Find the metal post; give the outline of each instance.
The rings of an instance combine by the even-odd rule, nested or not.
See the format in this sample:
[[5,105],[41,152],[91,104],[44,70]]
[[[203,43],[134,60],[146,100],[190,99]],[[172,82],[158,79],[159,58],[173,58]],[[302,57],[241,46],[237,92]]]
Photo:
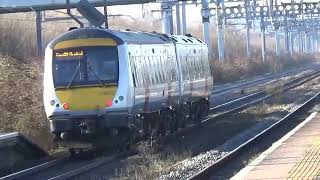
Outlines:
[[[220,16],[221,11],[220,8],[221,7],[219,3],[216,3],[217,7],[216,12],[217,30],[217,34],[218,36],[217,38],[218,42],[218,46],[219,60],[220,62],[224,61],[224,36],[223,21],[223,17]],[[222,0],[221,0],[222,2],[224,1]]]
[[290,55],[293,55],[294,49],[294,39],[293,32],[289,32],[290,46]]
[[174,27],[173,16],[172,7],[170,4],[169,9],[169,23],[170,21],[169,25],[170,23],[169,29],[170,27],[170,34],[173,34],[174,32]]
[[302,32],[300,32],[299,35],[299,52],[302,53],[304,52],[303,45],[303,39]]
[[315,52],[318,53],[319,53],[319,31],[316,32],[316,36],[315,41],[316,39],[315,46]]
[[313,47],[313,33],[309,35],[309,49],[310,51],[308,52],[313,53],[314,49],[313,51],[314,48]]
[[251,54],[250,47],[250,26],[251,25],[247,24],[246,33],[246,52],[247,58],[250,58]]
[[288,31],[286,28],[284,33],[285,33],[284,39],[285,37],[285,53],[288,54],[289,52],[289,45],[290,47],[289,40],[289,36]]
[[37,55],[40,56],[41,56],[43,51],[42,48],[43,47],[42,42],[42,26],[41,28],[42,15],[41,11],[36,11],[36,30],[37,46]]
[[301,43],[302,49],[302,53],[305,53],[305,42],[304,38],[305,36],[302,32],[301,37]]
[[280,44],[279,33],[278,35],[279,31],[279,28],[276,24],[275,29],[275,46],[276,56],[279,57],[280,55]]
[[307,34],[305,31],[304,38],[304,47],[305,53],[308,53],[308,43],[307,40],[308,42]]
[[186,28],[186,11],[185,7],[186,5],[186,1],[182,1],[182,7],[181,11],[182,11],[181,17],[182,15],[181,19],[181,23],[182,31],[181,29],[182,34],[186,34],[187,33]]
[[212,58],[213,56],[213,54],[211,46],[210,32],[209,28],[210,18],[210,12],[209,5],[207,0],[202,0],[202,18],[203,28],[203,32],[204,40],[208,47],[209,54],[209,58]]
[[250,49],[250,31],[251,25],[249,20],[251,13],[250,14],[249,4],[248,4],[249,2],[250,1],[246,0],[245,4],[246,8],[246,54],[248,59],[249,59],[251,54]]
[[167,34],[171,34],[170,29],[170,24],[171,12],[169,12],[170,7],[169,3],[162,2],[161,5],[162,22],[162,33]]
[[261,27],[260,25],[261,29],[261,38],[262,54],[262,61],[265,62],[266,58],[266,50],[265,35],[265,27],[263,19],[263,17],[261,17]]
[[299,34],[298,32],[295,36],[295,44],[296,52],[299,53],[300,53],[299,44]]
[[179,0],[176,4],[176,34],[181,35],[181,26],[180,11],[180,5]]
[[105,22],[105,29],[108,29],[108,17],[107,4],[107,0],[104,0],[104,8]]

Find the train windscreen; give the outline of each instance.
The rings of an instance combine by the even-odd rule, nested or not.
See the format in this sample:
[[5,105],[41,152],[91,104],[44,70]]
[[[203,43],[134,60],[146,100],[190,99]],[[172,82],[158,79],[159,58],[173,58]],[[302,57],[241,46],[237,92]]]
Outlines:
[[70,49],[58,50],[54,52],[53,67],[53,73],[55,88],[68,88],[78,86],[97,85],[104,86],[110,84],[114,84],[118,83],[119,69],[118,53],[116,47],[89,47],[91,48]]

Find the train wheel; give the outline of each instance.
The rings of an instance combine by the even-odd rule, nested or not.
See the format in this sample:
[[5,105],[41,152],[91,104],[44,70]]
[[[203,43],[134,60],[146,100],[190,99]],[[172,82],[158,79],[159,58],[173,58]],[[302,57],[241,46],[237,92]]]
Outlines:
[[143,121],[142,119],[143,123],[143,137],[146,138],[150,137],[152,132],[151,122],[150,119],[150,115],[148,114],[143,114]]
[[137,141],[143,138],[144,136],[144,132],[145,134],[143,127],[144,129],[143,122],[143,117],[139,114],[134,117],[134,124],[132,128],[132,141]]
[[178,129],[178,125],[177,114],[176,109],[172,108],[174,109],[170,109],[170,133],[173,133],[177,131]]
[[201,114],[201,103],[193,103],[192,106],[192,119],[195,124],[200,124],[201,122],[202,117]]
[[207,116],[208,116],[210,108],[208,100],[204,99],[205,100],[201,101],[201,113],[200,111],[201,115],[201,119]]
[[154,112],[150,114],[150,118],[149,120],[151,124],[151,136],[153,137],[157,137],[159,134],[159,125],[160,117],[159,112]]
[[161,134],[160,130],[161,126],[160,111],[158,111],[152,114],[154,114],[153,118],[154,117],[153,119],[154,123],[153,129],[154,133],[156,136],[160,136]]
[[161,111],[160,116],[160,134],[163,136],[165,136],[170,133],[170,132],[171,124],[170,126],[171,120],[170,122],[171,118],[171,114],[170,110],[166,109],[165,109]]
[[184,128],[186,126],[189,116],[189,112],[187,104],[182,104],[178,110],[177,112],[178,126],[180,128]]

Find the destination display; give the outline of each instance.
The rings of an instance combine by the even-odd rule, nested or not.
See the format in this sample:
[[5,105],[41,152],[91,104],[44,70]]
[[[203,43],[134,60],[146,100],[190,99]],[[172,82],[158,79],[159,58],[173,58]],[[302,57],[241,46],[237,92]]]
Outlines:
[[56,58],[61,59],[77,58],[82,58],[84,56],[84,52],[82,51],[67,51],[63,52],[56,52],[55,55]]

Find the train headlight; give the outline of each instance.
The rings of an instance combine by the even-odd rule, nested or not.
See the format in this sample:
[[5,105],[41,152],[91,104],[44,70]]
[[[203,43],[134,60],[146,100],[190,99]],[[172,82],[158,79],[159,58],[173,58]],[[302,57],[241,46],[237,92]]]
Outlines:
[[69,109],[70,108],[68,103],[63,103],[63,109]]
[[124,100],[124,96],[120,96],[118,97],[119,101],[123,101]]
[[51,100],[50,103],[50,105],[54,106],[56,102],[54,101],[56,100]]

